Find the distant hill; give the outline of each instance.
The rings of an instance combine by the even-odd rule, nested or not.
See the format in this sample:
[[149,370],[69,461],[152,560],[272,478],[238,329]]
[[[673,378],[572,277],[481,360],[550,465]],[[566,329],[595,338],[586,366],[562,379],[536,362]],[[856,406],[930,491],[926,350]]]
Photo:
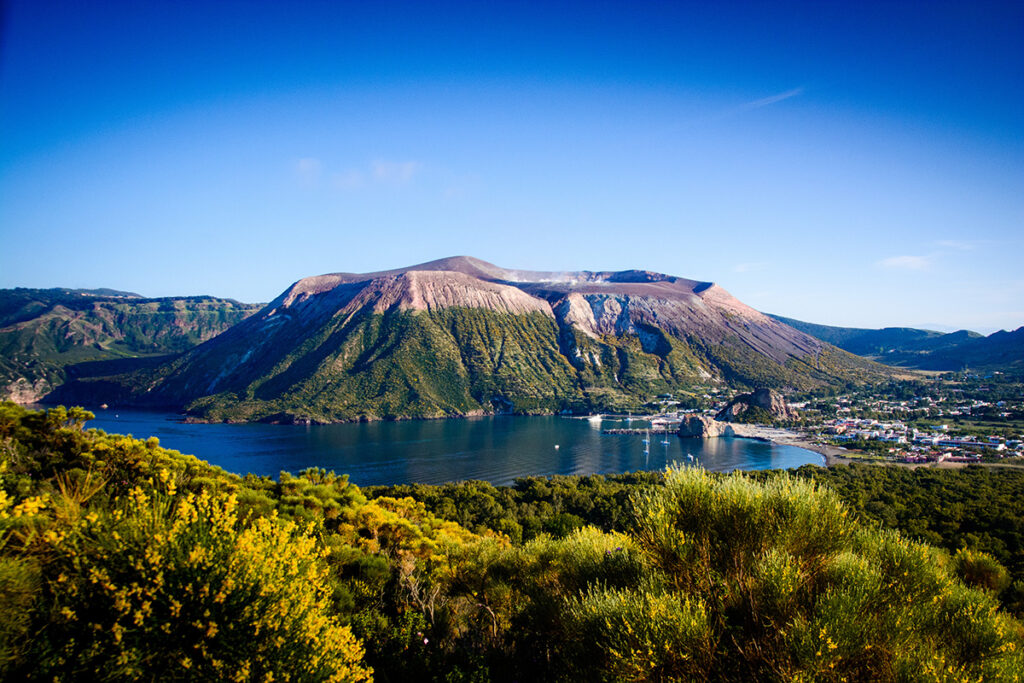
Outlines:
[[1011,332],[999,331],[987,337],[972,331],[964,330],[948,333],[910,328],[889,328],[877,329],[847,328],[819,325],[771,314],[772,318],[852,353],[868,357],[890,365],[929,370],[957,371],[966,368],[986,368],[991,369],[1024,367],[1024,327]]
[[33,289],[17,288],[0,291],[0,397],[27,403],[41,399],[69,378],[75,377],[84,364],[119,360],[121,369],[131,365],[130,360],[179,353],[208,340],[258,310],[260,306],[211,297],[192,297],[147,299],[136,294],[114,290]]
[[919,354],[907,353],[905,362],[914,361],[921,369],[944,370],[957,370],[965,368],[997,370],[1002,369],[1024,369],[1024,326],[1012,331],[999,331],[986,337],[970,337],[959,343],[938,348],[928,354]]
[[195,416],[210,420],[329,421],[572,410],[633,409],[661,393],[699,391],[715,386],[799,388],[867,381],[885,375],[884,369],[757,312],[716,285],[647,271],[549,273],[509,270],[470,257],[455,257],[390,271],[364,274],[335,273],[299,280],[259,312],[219,336],[160,366],[126,376],[92,374],[64,387],[58,395],[68,400],[106,396],[113,401],[184,407]]
[[142,295],[137,293],[111,289],[107,288],[98,288],[94,289],[79,289],[63,290],[77,294],[105,297],[126,298],[146,298]]

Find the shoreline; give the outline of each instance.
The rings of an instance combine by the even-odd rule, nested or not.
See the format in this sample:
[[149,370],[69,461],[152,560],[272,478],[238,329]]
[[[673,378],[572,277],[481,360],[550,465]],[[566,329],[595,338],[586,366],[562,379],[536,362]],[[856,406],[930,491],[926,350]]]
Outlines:
[[816,443],[799,433],[788,429],[758,425],[744,425],[743,433],[736,435],[745,438],[751,438],[770,442],[774,444],[796,447],[816,453],[824,458],[824,467],[830,467],[838,465],[847,465],[859,459],[849,457],[846,450],[835,446]]
[[[814,442],[802,433],[787,428],[753,424],[731,423],[734,438],[747,438],[785,446],[791,446],[812,452],[822,457],[825,468],[854,464],[903,467],[909,469],[925,468],[948,469],[960,469],[972,464],[997,468],[1024,469],[1024,464],[982,462],[978,463],[942,462],[907,463],[889,460],[878,460],[854,455],[845,449],[833,445]],[[326,422],[299,420],[289,422],[260,420],[254,421],[220,421],[203,419],[183,413],[178,409],[130,406],[115,406],[109,407],[92,406],[85,408],[95,413],[119,410],[146,412],[174,412],[179,423],[189,424],[268,424],[288,426],[302,426],[346,424],[373,422],[426,421],[455,419],[462,420],[503,417],[556,417],[580,420],[592,419],[592,415],[562,414],[549,412],[529,413],[471,413],[454,415],[405,417],[378,417]],[[21,406],[29,409],[49,409],[61,404],[34,403]],[[659,416],[639,414],[631,416],[633,420],[648,421]],[[617,421],[631,417],[607,414],[606,420]],[[636,432],[671,433],[658,430],[640,430]],[[622,432],[634,432],[631,428]],[[606,433],[616,432],[620,430],[610,430]]]
[[855,464],[878,466],[892,466],[910,469],[926,468],[943,469],[961,469],[973,464],[985,467],[1015,469],[1024,469],[1024,465],[1012,463],[1000,463],[984,462],[974,463],[941,461],[943,462],[931,462],[909,463],[892,460],[879,460],[853,456],[845,449],[831,445],[816,443],[799,433],[786,429],[761,426],[753,426],[749,437],[769,441],[776,444],[797,447],[817,453],[824,458],[826,467]]
[[846,450],[834,446],[815,443],[798,436],[796,439],[784,439],[772,442],[784,445],[788,445],[805,449],[822,455],[825,461],[825,467],[831,467],[839,465],[848,465],[859,460],[848,456]]

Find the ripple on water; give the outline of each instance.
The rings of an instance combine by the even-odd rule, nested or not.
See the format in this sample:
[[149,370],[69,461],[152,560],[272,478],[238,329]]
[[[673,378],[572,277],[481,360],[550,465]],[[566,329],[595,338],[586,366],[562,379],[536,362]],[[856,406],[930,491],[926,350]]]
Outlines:
[[551,416],[531,417],[507,416],[461,419],[363,423],[314,426],[246,424],[189,424],[178,422],[176,415],[164,412],[96,409],[96,420],[87,425],[113,433],[130,433],[140,438],[157,435],[162,446],[195,455],[231,472],[275,476],[282,470],[293,472],[315,466],[346,474],[358,485],[409,483],[437,484],[454,480],[480,479],[499,485],[511,484],[517,477],[559,474],[607,474],[641,470],[659,470],[672,463],[689,464],[688,454],[709,471],[789,468],[824,462],[820,455],[800,448],[746,439],[729,438],[702,440],[671,438],[667,446],[652,437],[648,454],[640,436],[600,434],[600,423]]

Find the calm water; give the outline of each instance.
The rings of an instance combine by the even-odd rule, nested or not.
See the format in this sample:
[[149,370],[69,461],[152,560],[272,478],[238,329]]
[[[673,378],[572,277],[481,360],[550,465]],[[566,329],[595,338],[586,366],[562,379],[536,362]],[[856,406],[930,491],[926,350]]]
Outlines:
[[[499,485],[510,484],[517,477],[535,475],[613,473],[660,469],[674,461],[689,463],[688,454],[710,471],[787,468],[824,463],[820,455],[803,449],[744,439],[684,439],[651,435],[650,454],[645,454],[641,435],[601,435],[600,424],[571,418],[502,416],[481,418],[308,426],[245,424],[184,424],[173,413],[94,409],[97,418],[86,426],[143,438],[157,435],[162,446],[191,454],[233,472],[276,476],[281,470],[292,472],[315,466],[348,474],[356,485],[411,483],[436,484],[456,480],[479,479]],[[622,422],[604,421],[604,427],[622,427]],[[633,427],[646,426],[634,420]]]

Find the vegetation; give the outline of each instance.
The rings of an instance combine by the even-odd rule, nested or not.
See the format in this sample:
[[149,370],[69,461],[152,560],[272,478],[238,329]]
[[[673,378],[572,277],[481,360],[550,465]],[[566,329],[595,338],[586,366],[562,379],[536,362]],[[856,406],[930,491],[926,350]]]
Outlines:
[[936,331],[907,328],[864,329],[835,327],[808,323],[780,316],[771,316],[779,321],[851,353],[872,358],[890,365],[941,371],[958,371],[968,367],[976,368],[1021,369],[1024,364],[1024,328],[1010,332],[1000,331],[987,337],[965,330],[945,334]]
[[146,363],[127,363],[126,359],[148,358],[182,352],[218,334],[258,310],[261,306],[210,297],[193,297],[148,299],[131,294],[106,291],[92,292],[56,289],[43,290],[18,288],[0,291],[0,389],[5,396],[19,380],[22,388],[42,395],[71,378],[121,373]]
[[[515,315],[480,308],[452,307],[426,311],[391,309],[379,314],[369,305],[355,312],[334,312],[323,321],[289,320],[286,313],[263,339],[259,354],[246,354],[230,343],[196,352],[155,370],[152,377],[122,382],[123,386],[158,386],[155,391],[128,399],[186,406],[191,414],[213,421],[329,422],[368,419],[429,418],[497,412],[536,413],[635,411],[661,393],[682,394],[725,382],[740,387],[767,386],[812,388],[822,384],[871,381],[885,377],[879,366],[838,350],[820,353],[813,361],[780,364],[735,339],[716,344],[692,337],[677,338],[655,327],[644,327],[636,334],[589,336],[538,312]],[[215,393],[205,395],[216,377]]]
[[90,414],[79,409],[33,412],[2,403],[0,414],[0,676],[11,679],[97,679],[375,680],[1018,680],[1023,667],[1024,628],[996,600],[1010,579],[996,559],[976,549],[952,554],[859,522],[840,494],[802,477],[783,473],[717,476],[691,469],[617,477],[528,479],[507,490],[480,484],[360,490],[342,476],[316,469],[278,478],[238,477],[147,441],[82,428]]
[[897,529],[908,536],[955,552],[964,549],[990,554],[1009,569],[1011,576],[1024,586],[1024,470],[972,466],[961,470],[917,469],[853,465],[829,468],[803,467],[797,473],[828,486],[865,519],[889,529]]

